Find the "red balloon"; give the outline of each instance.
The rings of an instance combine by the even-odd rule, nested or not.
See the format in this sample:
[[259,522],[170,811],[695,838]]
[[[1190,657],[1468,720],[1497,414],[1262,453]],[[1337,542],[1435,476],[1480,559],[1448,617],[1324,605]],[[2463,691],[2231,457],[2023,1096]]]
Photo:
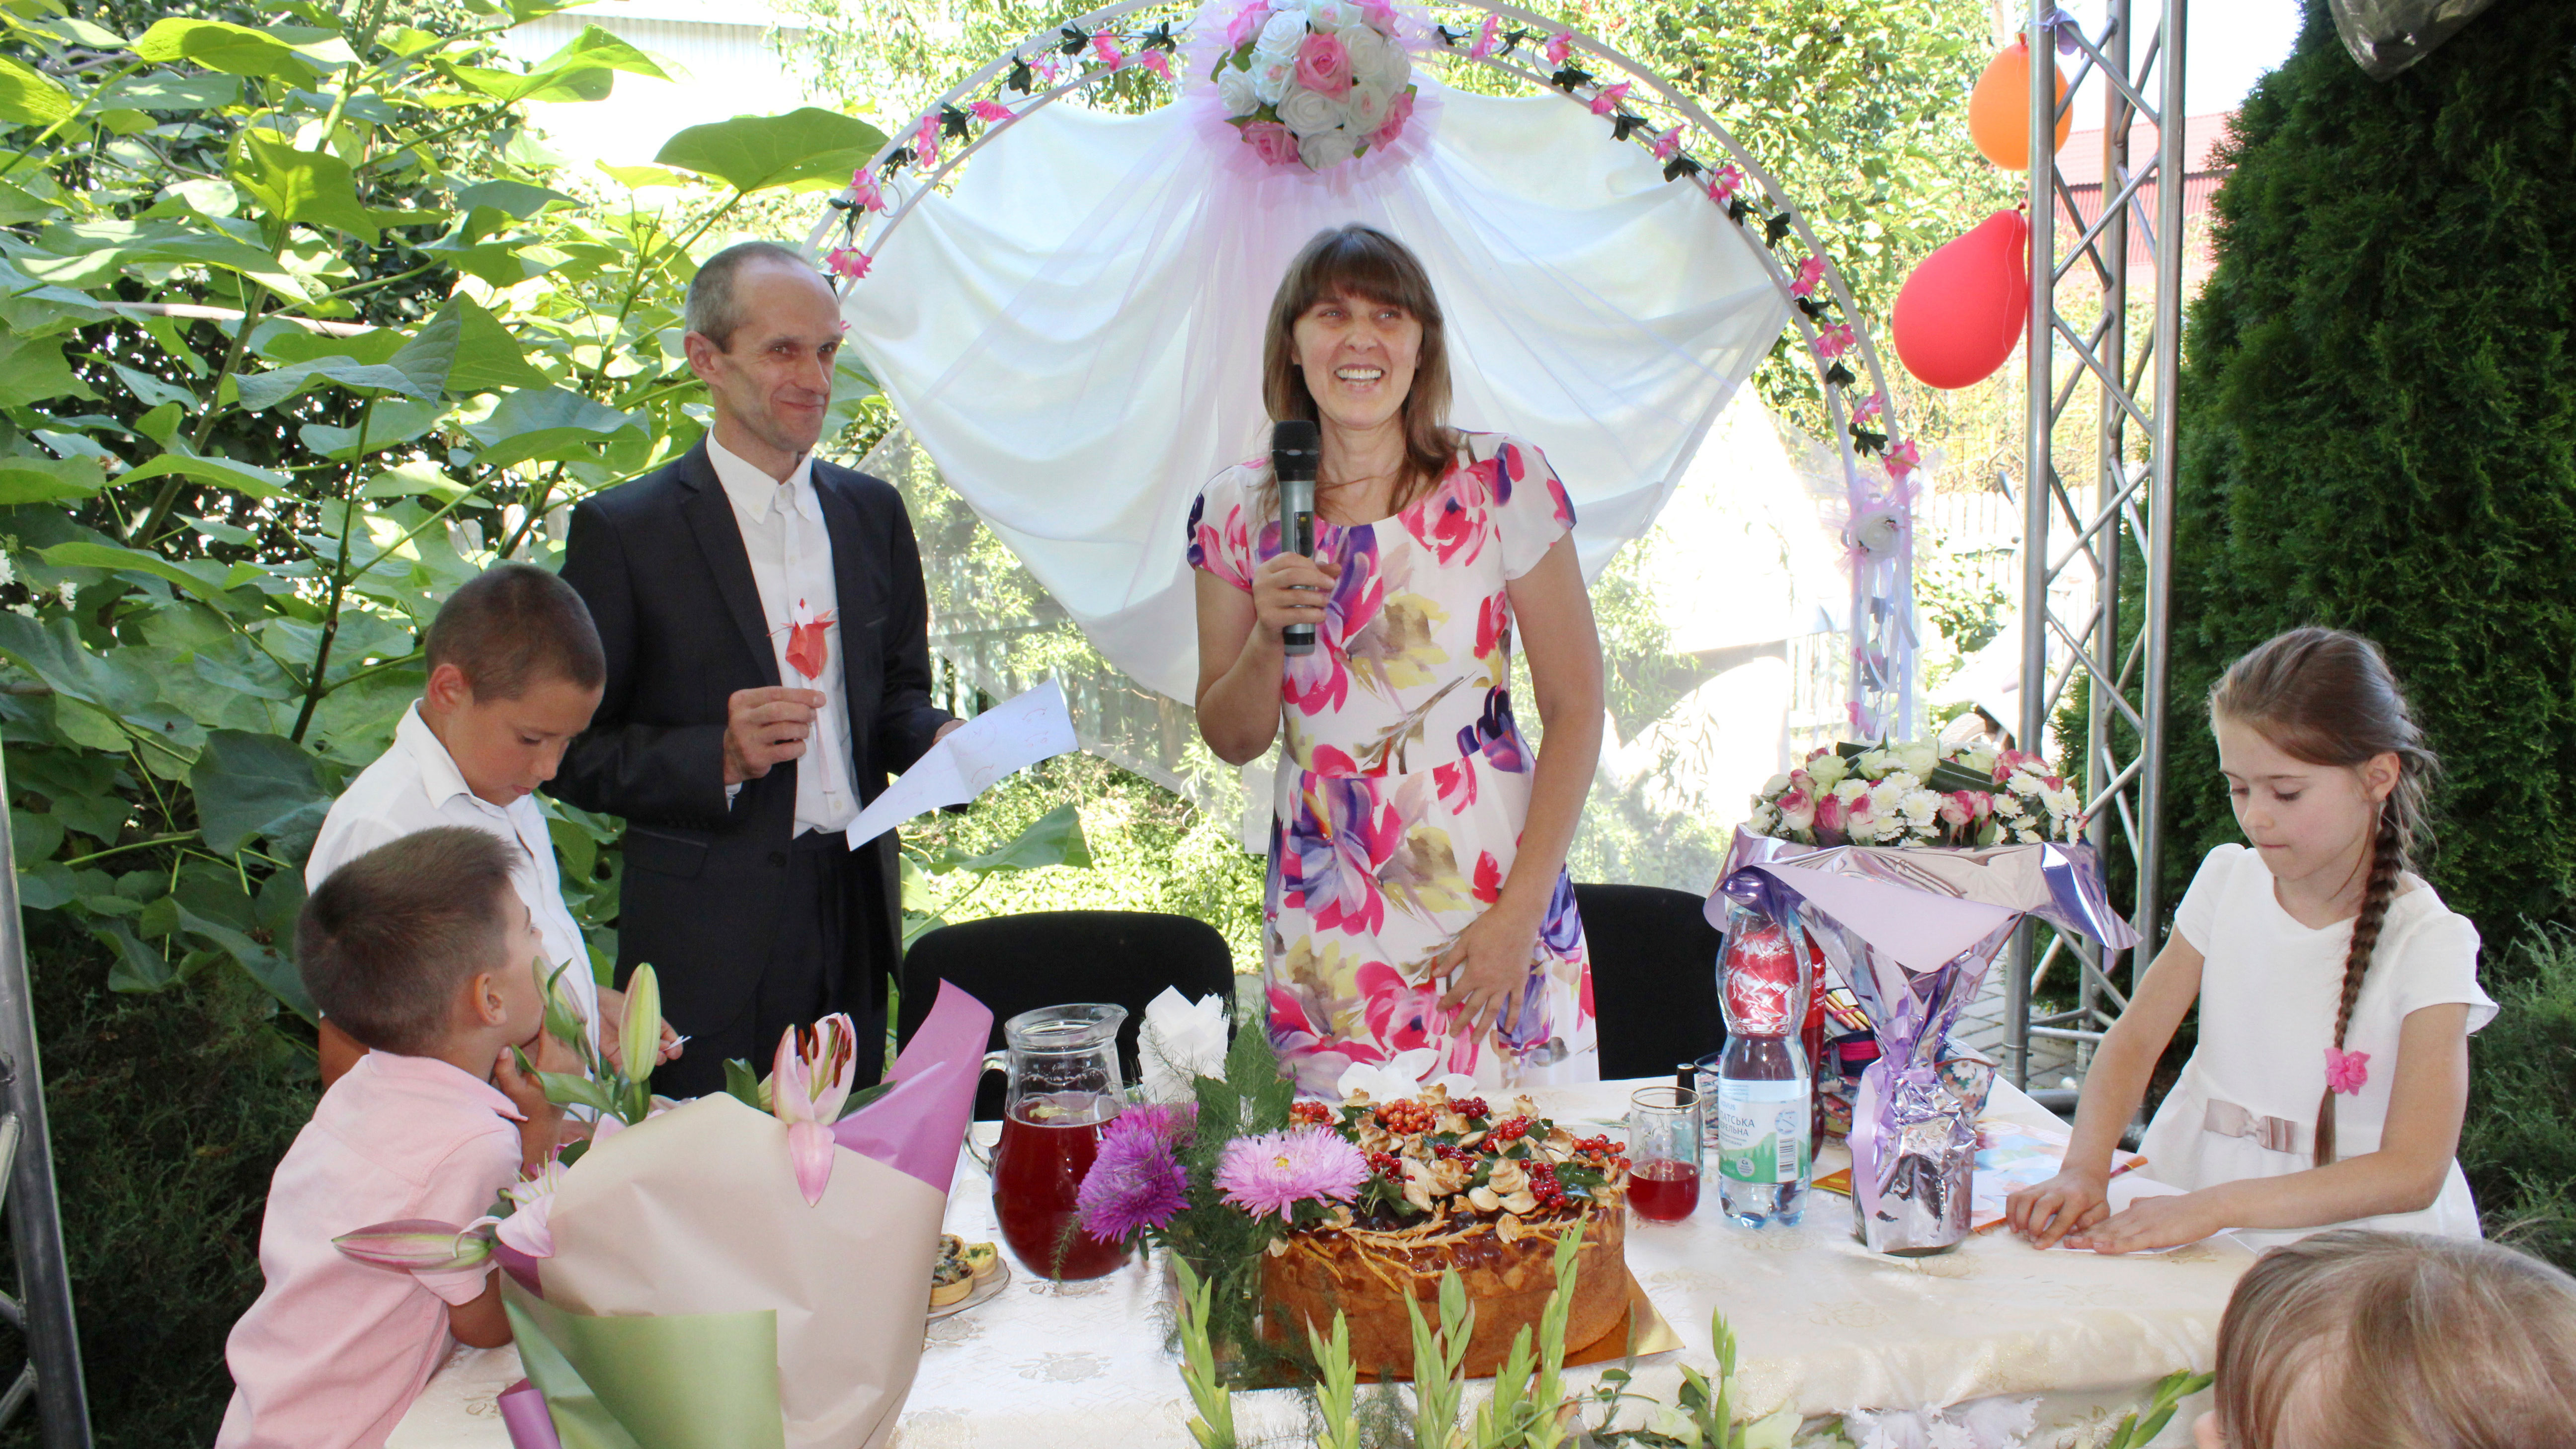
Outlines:
[[1891,320],[1895,347],[1906,368],[1925,384],[1942,389],[1964,388],[1987,378],[2004,364],[2023,335],[2030,299],[2028,222],[2017,210],[1998,211],[1973,230],[1925,257],[1907,279],[1896,301]]

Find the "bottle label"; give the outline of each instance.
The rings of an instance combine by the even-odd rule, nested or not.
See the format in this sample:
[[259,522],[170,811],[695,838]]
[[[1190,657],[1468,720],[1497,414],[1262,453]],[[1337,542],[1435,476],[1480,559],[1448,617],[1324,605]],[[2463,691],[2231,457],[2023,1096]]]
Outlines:
[[1810,1086],[1804,1079],[1755,1081],[1722,1078],[1718,1084],[1717,1111],[1719,1170],[1723,1178],[1747,1184],[1784,1184],[1804,1181],[1809,1170]]

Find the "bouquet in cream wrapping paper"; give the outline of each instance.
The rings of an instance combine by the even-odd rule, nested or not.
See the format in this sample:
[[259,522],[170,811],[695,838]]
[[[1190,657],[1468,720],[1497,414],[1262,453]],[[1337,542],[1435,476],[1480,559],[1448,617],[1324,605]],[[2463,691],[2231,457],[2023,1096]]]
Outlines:
[[848,1077],[846,1049],[817,1061],[840,1086],[814,1085],[795,1057],[793,1033],[761,1093],[772,1112],[723,1094],[684,1103],[598,1141],[556,1186],[546,1219],[550,1256],[527,1257],[502,1233],[509,1308],[527,1372],[564,1449],[672,1449],[716,1443],[796,1449],[857,1449],[889,1443],[920,1356],[934,1256],[951,1173],[968,1122],[991,1014],[971,997],[943,983],[937,1005],[900,1058],[882,1095],[834,1121]]
[[2067,840],[1963,848],[1802,843],[1738,830],[1706,911],[1711,923],[1724,929],[1730,904],[1745,905],[1786,926],[1802,927],[1867,1013],[1881,1052],[1862,1077],[1849,1140],[1858,1235],[1874,1251],[1923,1254],[1951,1247],[1968,1235],[1976,1141],[1975,1119],[1992,1078],[1991,1063],[1951,1058],[1948,1036],[2022,916],[2031,915],[2116,948],[2135,944],[2134,931],[2109,908],[2092,848]]

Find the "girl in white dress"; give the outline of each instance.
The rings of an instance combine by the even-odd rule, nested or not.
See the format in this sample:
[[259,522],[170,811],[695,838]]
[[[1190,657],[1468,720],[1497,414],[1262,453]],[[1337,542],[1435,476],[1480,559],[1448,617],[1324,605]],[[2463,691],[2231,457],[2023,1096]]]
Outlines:
[[[2278,636],[2234,663],[2210,695],[2211,720],[2238,821],[2252,846],[2222,845],[2208,854],[2177,913],[2176,928],[2096,1054],[2060,1175],[2009,1199],[2011,1225],[2043,1247],[2060,1242],[2112,1253],[2171,1247],[2230,1229],[2256,1251],[2336,1224],[2474,1238],[2480,1232],[2472,1195],[2454,1157],[2467,1097],[2467,1038],[2497,1012],[2476,982],[2477,931],[2406,867],[2423,827],[2426,791],[2436,766],[2377,647],[2349,633],[2309,628]],[[2142,1142],[2146,1175],[2188,1191],[2108,1211],[2110,1156],[2178,1022],[2198,1000],[2199,1045]]]

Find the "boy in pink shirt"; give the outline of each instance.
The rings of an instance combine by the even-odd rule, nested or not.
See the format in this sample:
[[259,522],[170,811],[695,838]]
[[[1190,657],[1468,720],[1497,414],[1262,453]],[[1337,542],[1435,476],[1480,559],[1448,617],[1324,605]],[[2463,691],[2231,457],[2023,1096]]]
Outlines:
[[483,1215],[502,1189],[553,1155],[563,1115],[516,1066],[509,1048],[551,1049],[547,1069],[570,1069],[569,1054],[541,1034],[544,1009],[532,968],[543,942],[512,880],[509,852],[492,834],[468,827],[441,827],[401,837],[340,867],[308,899],[296,930],[298,967],[317,1006],[369,1051],[327,1091],[274,1174],[259,1249],[266,1289],[229,1335],[226,1357],[237,1386],[217,1438],[219,1449],[372,1449],[383,1444],[455,1340],[488,1348],[511,1337],[493,1270],[411,1276],[364,1265],[340,1255],[331,1240],[359,1228],[405,1218],[467,1223]]

